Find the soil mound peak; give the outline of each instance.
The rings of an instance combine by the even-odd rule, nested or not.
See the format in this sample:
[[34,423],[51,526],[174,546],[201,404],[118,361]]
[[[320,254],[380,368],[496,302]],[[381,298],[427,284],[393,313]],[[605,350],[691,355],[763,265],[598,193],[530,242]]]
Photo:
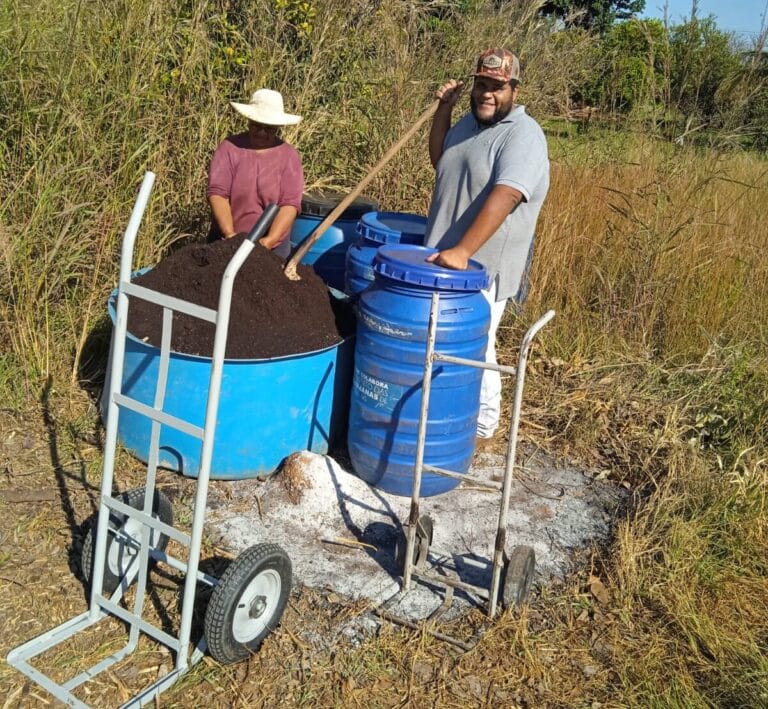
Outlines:
[[[297,270],[302,280],[292,282],[283,272],[284,261],[271,251],[257,244],[235,277],[226,350],[226,359],[250,359],[269,358],[309,352],[337,344],[353,330],[350,306],[335,298],[311,267],[300,265]],[[239,235],[230,239],[185,246],[166,257],[151,270],[135,279],[136,284],[209,308],[217,309],[221,280],[228,263],[246,236]],[[213,324],[179,313],[174,313],[171,346],[175,352],[204,356],[212,356],[215,328]],[[162,328],[162,307],[132,297],[129,310],[128,329],[134,336],[160,348]]]

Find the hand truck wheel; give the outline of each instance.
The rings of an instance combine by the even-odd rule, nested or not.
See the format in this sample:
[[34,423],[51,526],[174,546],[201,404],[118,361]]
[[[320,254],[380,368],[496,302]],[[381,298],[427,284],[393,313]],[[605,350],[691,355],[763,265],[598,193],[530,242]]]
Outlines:
[[512,606],[519,607],[527,600],[530,590],[535,570],[535,553],[532,547],[526,546],[517,546],[513,550],[505,565],[502,591],[504,608],[508,608]]
[[291,588],[291,576],[292,570],[290,558],[280,546],[272,543],[263,543],[249,547],[230,564],[213,590],[205,615],[204,624],[204,633],[210,653],[221,664],[230,664],[248,658],[252,652],[256,651],[266,636],[276,628],[287,604]]
[[[133,572],[132,584],[139,570],[134,563],[139,553],[142,527],[142,523],[121,513],[112,511],[109,520],[109,531],[107,535],[105,568],[102,587],[104,595],[111,595],[118,587],[122,579],[129,571]],[[85,581],[91,586],[95,553],[95,542],[98,518],[98,513],[93,518],[83,543],[81,558],[81,568]],[[173,526],[173,517],[171,501],[161,491],[155,490],[151,515],[169,526]],[[137,510],[143,509],[145,492],[145,487],[124,491],[118,499]],[[168,537],[153,528],[150,532],[150,546],[163,552],[168,544]],[[150,569],[155,564],[156,560],[149,556]]]
[[[414,566],[422,570],[428,558],[429,549],[433,539],[433,534],[434,524],[432,519],[428,514],[420,515],[417,523],[416,532],[414,560]],[[405,534],[399,534],[395,541],[395,559],[397,567],[401,574],[405,572],[405,557],[407,549],[407,538]]]

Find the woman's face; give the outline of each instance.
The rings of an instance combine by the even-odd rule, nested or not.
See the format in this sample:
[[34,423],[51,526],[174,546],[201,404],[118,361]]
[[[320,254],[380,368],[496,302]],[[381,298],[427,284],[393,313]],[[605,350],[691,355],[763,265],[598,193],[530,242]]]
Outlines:
[[251,147],[255,149],[263,149],[273,147],[279,142],[277,137],[278,127],[259,123],[254,121],[249,121],[248,126],[248,131]]

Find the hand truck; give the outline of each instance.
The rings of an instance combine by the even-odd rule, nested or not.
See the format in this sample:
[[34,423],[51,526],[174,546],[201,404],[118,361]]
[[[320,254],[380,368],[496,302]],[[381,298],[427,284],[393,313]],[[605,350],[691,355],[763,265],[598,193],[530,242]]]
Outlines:
[[[83,544],[82,569],[91,587],[89,610],[10,651],[6,661],[69,707],[88,707],[71,692],[135,651],[141,632],[175,652],[175,667],[125,703],[124,707],[144,706],[179,679],[208,650],[217,661],[227,664],[247,658],[277,625],[286,606],[291,586],[291,561],[283,549],[274,543],[262,543],[249,547],[229,565],[219,580],[198,570],[234,278],[257,241],[267,230],[279,208],[271,204],[231,259],[223,275],[216,311],[130,283],[134,245],[139,227],[156,175],[146,172],[122,244],[117,310],[112,342],[107,421],[98,520],[88,533]],[[216,324],[204,426],[200,427],[162,411],[169,371],[172,319],[174,310]],[[129,296],[155,303],[163,308],[162,342],[154,405],[149,406],[122,393]],[[201,440],[201,459],[190,535],[174,527],[170,500],[155,487],[161,426],[171,426]],[[122,621],[130,628],[126,646],[69,680],[59,684],[31,665],[29,661],[110,616]],[[145,487],[112,496],[119,413],[123,407],[147,416],[152,421]],[[185,574],[179,634],[175,637],[142,619],[149,569],[159,561]],[[197,581],[213,588],[204,619],[204,634],[189,657],[189,646]],[[187,562],[171,557],[165,550],[170,538],[189,549]],[[137,581],[132,610],[121,603],[126,590]]]
[[[527,599],[535,569],[535,552],[530,546],[516,546],[507,557],[506,550],[506,523],[513,476],[525,373],[529,351],[534,337],[556,314],[551,309],[529,328],[522,340],[517,368],[446,355],[435,351],[436,335],[439,312],[439,292],[432,295],[427,342],[414,474],[404,557],[402,561],[403,579],[403,593],[409,591],[413,577],[447,587],[450,593],[456,588],[473,593],[488,601],[487,611],[489,617],[494,617],[504,568],[502,597],[505,606],[520,605]],[[504,478],[501,483],[424,464],[424,455],[433,365],[436,361],[492,370],[515,375],[515,391]],[[445,575],[427,572],[425,568],[431,542],[434,523],[428,514],[420,515],[420,490],[423,471],[494,489],[502,493],[493,556],[490,590]]]

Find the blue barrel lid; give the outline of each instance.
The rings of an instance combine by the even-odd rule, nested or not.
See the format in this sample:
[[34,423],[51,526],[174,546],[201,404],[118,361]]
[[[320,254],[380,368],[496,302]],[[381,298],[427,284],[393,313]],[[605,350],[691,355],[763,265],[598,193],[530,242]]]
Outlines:
[[396,212],[384,212],[372,211],[363,215],[358,224],[357,231],[364,238],[382,244],[414,244],[419,245],[423,244],[426,231],[427,218],[417,214]]
[[470,260],[468,270],[455,270],[437,266],[426,261],[427,257],[437,252],[437,249],[413,245],[396,245],[392,246],[383,246],[379,248],[374,259],[374,272],[391,279],[410,284],[445,290],[478,291],[488,287],[489,277],[483,266],[475,260]]

